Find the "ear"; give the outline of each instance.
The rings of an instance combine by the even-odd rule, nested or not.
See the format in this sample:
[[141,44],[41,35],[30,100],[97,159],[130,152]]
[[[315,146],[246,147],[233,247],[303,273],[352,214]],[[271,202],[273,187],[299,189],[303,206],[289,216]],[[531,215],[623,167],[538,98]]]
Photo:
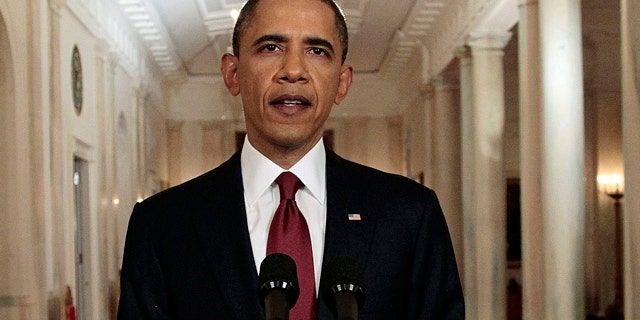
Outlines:
[[353,80],[353,70],[352,66],[348,65],[343,65],[339,81],[337,94],[335,98],[335,104],[340,104],[346,97]]
[[225,84],[229,91],[233,96],[237,96],[240,92],[240,87],[237,79],[238,65],[238,58],[231,54],[227,53],[222,56],[221,71],[223,76]]

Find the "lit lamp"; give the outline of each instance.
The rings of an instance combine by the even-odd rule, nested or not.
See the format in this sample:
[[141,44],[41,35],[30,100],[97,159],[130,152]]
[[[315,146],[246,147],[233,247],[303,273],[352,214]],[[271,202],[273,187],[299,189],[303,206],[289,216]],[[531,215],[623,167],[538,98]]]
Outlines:
[[613,175],[601,175],[597,177],[598,184],[601,190],[615,201],[619,201],[623,197],[624,187],[624,180],[622,176],[618,174]]
[[614,210],[616,225],[615,235],[616,258],[616,274],[615,299],[612,305],[607,308],[606,313],[607,319],[623,319],[623,291],[622,287],[623,277],[622,267],[623,269],[622,256],[622,215],[621,200],[624,194],[624,185],[623,177],[620,175],[603,175],[597,177],[597,179],[600,190],[614,200]]

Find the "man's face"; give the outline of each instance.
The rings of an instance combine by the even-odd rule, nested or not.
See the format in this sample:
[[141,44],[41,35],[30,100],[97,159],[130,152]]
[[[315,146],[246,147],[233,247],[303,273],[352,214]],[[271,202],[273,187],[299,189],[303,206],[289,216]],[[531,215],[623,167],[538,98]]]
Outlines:
[[335,16],[330,7],[318,0],[289,1],[285,0],[261,0],[239,43],[239,56],[225,55],[223,59],[222,70],[228,90],[234,95],[241,94],[249,139],[254,147],[265,154],[275,150],[309,150],[322,136],[324,124],[334,104],[339,104],[345,97],[352,82],[352,68],[341,63],[342,50],[335,24]]

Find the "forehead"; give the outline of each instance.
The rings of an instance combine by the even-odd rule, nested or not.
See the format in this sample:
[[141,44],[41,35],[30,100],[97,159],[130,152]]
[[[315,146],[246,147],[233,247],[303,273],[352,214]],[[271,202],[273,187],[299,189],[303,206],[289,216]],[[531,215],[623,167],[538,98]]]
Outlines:
[[[335,23],[335,14],[329,5],[319,0],[299,0],[295,1],[287,0],[260,0],[257,5],[248,24],[244,38],[256,38],[266,34],[298,35],[307,36],[321,37],[331,42],[335,45],[339,45],[338,36],[338,32]],[[252,41],[252,39],[246,39]]]

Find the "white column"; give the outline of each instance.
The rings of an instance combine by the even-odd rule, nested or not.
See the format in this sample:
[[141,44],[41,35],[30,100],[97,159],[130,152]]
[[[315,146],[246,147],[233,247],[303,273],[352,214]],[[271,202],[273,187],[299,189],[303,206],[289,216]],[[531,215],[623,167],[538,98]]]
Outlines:
[[621,0],[622,69],[623,146],[625,167],[625,196],[623,200],[624,208],[623,212],[624,256],[624,295],[625,319],[640,319],[640,231],[640,196],[640,170],[636,167],[640,160],[640,78],[640,36],[638,32],[640,25],[638,18],[640,14],[640,3],[636,0]]
[[520,0],[519,7],[520,16],[518,37],[519,47],[520,146],[521,222],[522,242],[523,308],[523,319],[530,320],[544,319],[544,269],[543,240],[543,225],[541,205],[541,196],[540,173],[541,157],[540,153],[541,137],[540,72],[538,0]]
[[458,264],[459,274],[463,274],[463,254],[462,203],[460,198],[461,190],[461,170],[460,165],[461,161],[460,146],[460,116],[458,86],[458,79],[449,79],[442,77],[438,77],[433,80],[435,105],[433,110],[434,120],[431,127],[433,136],[433,188],[437,194],[447,222],[452,239],[454,250]]
[[224,145],[224,124],[222,121],[212,120],[204,120],[200,121],[203,132],[202,150],[203,164],[203,170],[208,171],[216,167],[226,160],[224,150],[225,150]]
[[[602,283],[607,281],[610,273],[611,259],[608,254],[611,245],[609,241],[602,241],[602,237],[611,228],[613,213],[613,208],[605,210],[599,209],[599,203],[603,198],[608,209],[611,204],[611,199],[606,194],[598,192],[597,175],[599,163],[597,154],[603,151],[598,148],[598,122],[603,120],[598,118],[596,90],[585,89],[585,103],[584,107],[585,127],[585,246],[585,312],[590,315],[604,316],[603,301],[608,301],[602,299]],[[621,131],[616,134],[620,139]],[[585,54],[589,49],[585,45]],[[612,251],[611,257],[616,256]],[[621,149],[617,151],[621,155]],[[605,307],[608,302],[604,302]]]
[[[52,215],[45,217],[47,226],[47,240],[52,243],[47,248],[52,250],[47,267],[51,267],[51,270],[47,270],[50,282],[53,286],[47,294],[52,294],[56,297],[61,298],[63,285],[75,282],[74,275],[69,272],[69,266],[75,258],[68,248],[69,241],[65,234],[66,212],[64,192],[60,186],[65,185],[64,165],[65,159],[62,95],[62,84],[57,80],[62,78],[60,63],[52,62],[50,66],[50,89],[49,97],[50,101],[49,130],[51,161],[50,165],[51,175],[50,179],[52,194],[51,199]],[[49,49],[51,53],[61,52],[61,12],[63,8],[57,5],[55,0],[52,4],[49,18],[50,38]]]
[[461,275],[465,294],[466,314],[467,319],[477,319],[476,313],[477,303],[474,294],[477,290],[476,267],[477,269],[476,245],[476,241],[470,241],[467,239],[475,239],[476,235],[475,228],[475,213],[473,200],[474,180],[474,146],[473,89],[472,64],[471,53],[468,47],[461,47],[456,51],[456,55],[459,60],[460,86],[461,159],[461,183],[463,226],[463,263],[464,271]]
[[505,202],[506,184],[504,176],[503,159],[504,103],[504,92],[503,49],[511,37],[511,33],[494,33],[490,34],[472,34],[468,44],[472,50],[473,90],[473,116],[475,121],[474,136],[474,164],[473,199],[475,214],[475,226],[476,238],[468,241],[476,241],[476,274],[477,284],[475,293],[471,293],[477,304],[474,311],[478,319],[502,320],[506,318],[506,217]]
[[181,144],[181,182],[183,182],[194,178],[203,173],[203,156],[202,149],[203,129],[198,121],[185,121],[181,128],[182,139]]
[[[104,235],[103,252],[100,263],[104,263],[105,288],[106,294],[110,302],[115,302],[120,293],[118,285],[120,264],[120,249],[118,245],[118,211],[112,200],[117,193],[116,186],[115,138],[114,93],[115,69],[117,65],[118,57],[112,52],[108,42],[103,40],[96,43],[96,69],[98,73],[96,91],[96,104],[99,110],[98,117],[99,149],[101,154],[97,163],[100,183],[98,192],[100,198],[98,210],[98,215],[102,225]],[[115,310],[109,310],[110,314],[115,314]]]
[[182,143],[183,139],[182,128],[184,124],[184,121],[174,120],[167,120],[166,124],[167,126],[167,152],[168,156],[167,163],[167,167],[169,183],[169,186],[174,186],[182,182],[183,182],[182,173],[183,168],[182,159]]
[[433,185],[434,168],[433,163],[434,154],[433,147],[433,130],[431,130],[434,122],[433,117],[434,93],[434,88],[430,83],[424,86],[425,98],[424,104],[425,112],[424,124],[425,149],[424,182],[426,186],[432,187]]
[[149,93],[148,85],[141,80],[133,85],[134,99],[134,103],[133,108],[136,127],[133,135],[135,150],[134,148],[136,163],[136,183],[135,188],[137,200],[139,200],[151,195],[147,187],[146,183],[148,175],[147,161],[147,143],[145,135],[146,129],[146,97]]
[[541,30],[540,39],[542,70],[542,118],[541,179],[544,244],[544,255],[545,319],[584,319],[584,232],[585,228],[584,139],[584,116],[581,11],[579,0],[539,0]]
[[[47,293],[54,288],[53,279],[53,254],[54,248],[51,224],[53,213],[52,199],[53,195],[51,179],[51,139],[49,125],[51,106],[50,91],[51,75],[50,46],[50,24],[49,20],[50,10],[49,5],[44,1],[32,1],[30,5],[31,11],[29,17],[32,21],[29,33],[32,38],[29,48],[24,50],[30,53],[27,66],[30,77],[30,101],[26,103],[30,106],[31,113],[27,117],[31,122],[29,131],[31,136],[29,146],[31,162],[30,164],[31,178],[28,196],[30,200],[32,216],[26,219],[31,219],[32,240],[39,250],[28,250],[28,245],[20,242],[18,247],[22,250],[30,251],[34,258],[33,263],[33,273],[27,275],[34,284],[33,288],[29,288],[31,297],[25,301],[25,313],[34,318],[42,318],[46,316],[46,310],[43,306],[47,303]],[[16,176],[23,181],[28,176],[11,171],[10,175]],[[0,216],[8,214],[20,215],[19,210],[0,212]],[[2,73],[11,72],[17,72],[12,68],[4,68]],[[6,224],[6,228],[14,228],[10,224]],[[6,110],[9,105],[5,104],[2,108]],[[3,202],[12,202],[3,197]],[[10,42],[8,37],[2,41]],[[15,238],[6,243],[19,240]],[[15,75],[8,73],[9,78]],[[18,198],[12,198],[19,203]],[[7,184],[8,179],[2,181]],[[28,207],[24,207],[25,210],[29,211]],[[17,38],[22,36],[14,34]],[[8,49],[4,54],[9,54]]]

